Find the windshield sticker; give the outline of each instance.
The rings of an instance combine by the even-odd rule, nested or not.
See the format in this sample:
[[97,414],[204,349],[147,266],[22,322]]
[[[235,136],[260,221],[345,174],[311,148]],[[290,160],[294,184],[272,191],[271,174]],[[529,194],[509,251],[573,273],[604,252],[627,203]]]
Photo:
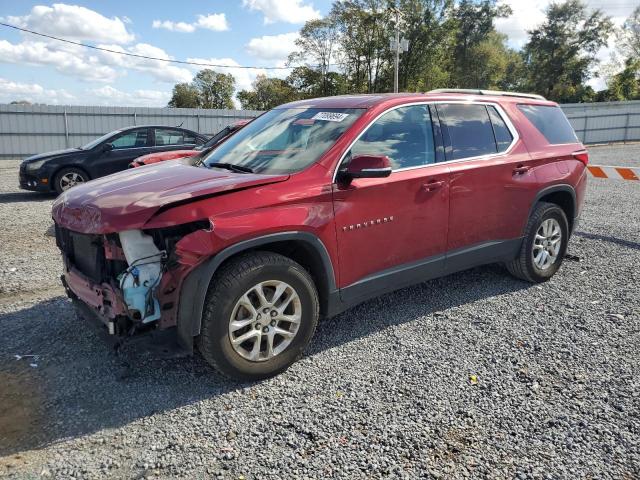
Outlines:
[[336,122],[340,122],[350,115],[346,113],[330,112],[319,112],[311,118],[313,119]]

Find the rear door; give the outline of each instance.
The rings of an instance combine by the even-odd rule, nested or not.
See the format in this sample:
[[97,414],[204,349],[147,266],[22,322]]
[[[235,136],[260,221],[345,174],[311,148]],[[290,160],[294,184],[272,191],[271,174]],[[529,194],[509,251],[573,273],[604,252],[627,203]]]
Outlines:
[[154,151],[185,150],[195,148],[198,140],[197,136],[189,132],[180,129],[164,128],[154,128]]
[[[450,215],[447,247],[448,253],[447,266],[455,271],[457,260],[463,263],[457,267],[463,268],[473,263],[485,263],[493,258],[482,258],[483,254],[506,253],[501,247],[501,242],[520,237],[527,217],[531,199],[537,190],[537,181],[531,169],[529,154],[508,117],[499,105],[490,103],[443,102],[436,105],[442,126],[447,160],[451,173],[450,196]],[[504,242],[504,248],[517,247],[518,242]]]
[[389,157],[394,170],[388,178],[355,179],[348,185],[334,184],[334,206],[339,255],[341,295],[345,301],[353,301],[418,281],[422,278],[440,274],[444,263],[448,215],[448,167],[437,163],[434,133],[429,106],[424,104],[397,107],[387,111],[370,124],[352,145],[341,164],[343,168],[355,154],[385,155]]
[[103,145],[96,146],[97,156],[91,160],[90,165],[92,176],[97,177],[106,175],[127,169],[130,162],[140,156],[151,152],[150,143],[150,133],[148,128],[138,128],[123,132],[105,142],[105,144],[111,144],[113,148],[110,150],[103,150]]

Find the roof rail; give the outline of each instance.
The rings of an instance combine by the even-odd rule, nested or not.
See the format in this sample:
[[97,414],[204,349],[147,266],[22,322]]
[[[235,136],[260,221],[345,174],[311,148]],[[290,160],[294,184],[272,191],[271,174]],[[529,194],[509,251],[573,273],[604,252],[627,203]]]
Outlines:
[[542,96],[537,94],[525,93],[502,91],[489,90],[475,89],[437,89],[427,92],[430,93],[452,93],[469,94],[482,95],[503,96],[507,96],[527,98],[542,100],[547,100]]

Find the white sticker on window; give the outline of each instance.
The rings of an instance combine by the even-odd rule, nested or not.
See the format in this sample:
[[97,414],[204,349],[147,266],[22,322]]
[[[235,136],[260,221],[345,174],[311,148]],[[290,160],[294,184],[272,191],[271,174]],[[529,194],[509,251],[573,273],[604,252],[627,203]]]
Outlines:
[[313,119],[336,122],[340,122],[350,115],[346,113],[330,112],[319,112],[311,118]]

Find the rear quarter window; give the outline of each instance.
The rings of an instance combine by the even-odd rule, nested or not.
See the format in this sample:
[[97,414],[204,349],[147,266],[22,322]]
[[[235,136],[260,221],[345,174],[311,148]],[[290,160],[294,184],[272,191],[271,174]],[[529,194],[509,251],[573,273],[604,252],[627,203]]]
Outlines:
[[520,110],[526,117],[545,138],[551,144],[563,144],[578,143],[579,141],[571,125],[563,112],[560,108],[555,106],[535,105],[523,105],[517,105]]

